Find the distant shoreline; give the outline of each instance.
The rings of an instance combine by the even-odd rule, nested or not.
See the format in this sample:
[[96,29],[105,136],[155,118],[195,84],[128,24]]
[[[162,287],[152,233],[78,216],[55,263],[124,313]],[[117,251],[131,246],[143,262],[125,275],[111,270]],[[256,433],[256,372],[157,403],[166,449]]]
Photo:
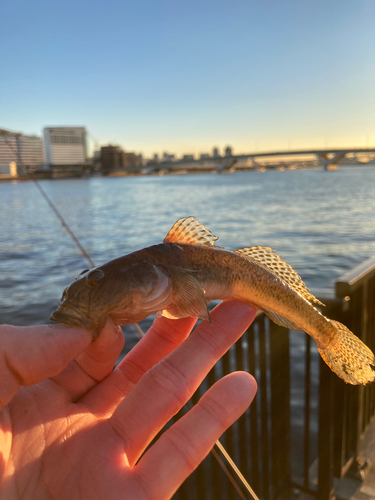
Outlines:
[[[41,180],[57,180],[80,179],[105,178],[132,177],[147,177],[151,176],[158,177],[166,175],[206,174],[217,174],[222,175],[231,174],[237,172],[254,172],[281,171],[323,169],[321,165],[312,164],[303,166],[293,165],[288,166],[278,165],[264,165],[256,168],[245,166],[238,166],[234,169],[226,170],[219,172],[214,168],[206,168],[202,169],[192,168],[185,168],[173,170],[164,170],[162,166],[159,170],[157,167],[152,171],[148,172],[146,166],[144,170],[138,172],[134,171],[116,171],[106,175],[90,174],[86,173],[54,171],[42,172],[31,172],[32,177],[25,175],[21,175],[16,177],[5,174],[0,174],[0,182],[7,182]],[[375,163],[364,163],[362,164],[342,164],[338,166],[338,170],[342,167],[374,167]]]

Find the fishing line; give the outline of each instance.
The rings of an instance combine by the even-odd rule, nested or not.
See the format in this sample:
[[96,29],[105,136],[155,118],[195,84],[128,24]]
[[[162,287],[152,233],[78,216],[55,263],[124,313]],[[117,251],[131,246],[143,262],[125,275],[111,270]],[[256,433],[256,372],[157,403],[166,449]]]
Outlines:
[[15,149],[5,133],[2,130],[1,133],[7,143],[9,147],[12,151],[17,157],[20,165],[25,174],[32,180],[37,188],[61,223],[62,225],[71,237],[83,256],[84,256],[89,263],[91,267],[96,267],[93,261],[72,230],[61,214],[47,194],[43,189],[33,174],[27,169],[22,160],[18,151]]
[[[86,250],[80,242],[73,231],[68,224],[52,201],[44,190],[41,186],[38,181],[35,177],[27,168],[24,164],[22,159],[17,149],[15,149],[9,139],[8,139],[6,131],[0,129],[0,133],[4,138],[12,152],[15,154],[21,167],[24,172],[33,182],[51,209],[59,220],[78,248],[83,257],[87,260],[91,267],[91,268],[95,267],[95,264]],[[144,333],[138,324],[132,324],[133,328],[140,337],[143,337]]]
[[[24,164],[19,152],[14,148],[5,131],[0,130],[1,135],[3,136],[9,147],[16,156],[21,167],[24,172],[33,182],[49,206],[61,223],[80,251],[82,255],[89,263],[91,267],[95,267],[95,263],[91,258],[57,208],[31,172],[27,168]],[[247,490],[252,496],[253,500],[259,500],[259,499],[224,448],[218,440],[215,444],[219,449]],[[245,496],[244,496],[231,472],[222,460],[214,448],[212,448],[211,452],[218,462],[233,485],[240,496],[242,500],[247,500]],[[144,333],[139,324],[136,323],[131,325],[142,339]],[[190,401],[191,406],[193,406]]]
[[[256,494],[238,468],[219,440],[217,440],[215,444],[219,449],[228,462],[239,478],[254,500],[259,500],[258,496]],[[215,449],[214,447],[211,451],[215,457],[219,462],[220,457],[218,457]],[[241,498],[245,498],[242,495],[242,491],[241,494]]]
[[222,468],[224,472],[234,487],[241,498],[243,500],[247,500],[247,499],[244,495],[239,487],[236,482],[235,482],[233,477],[223,461],[221,459],[219,455],[216,451],[214,447],[213,449],[212,447],[211,452],[216,459],[219,464]]
[[[215,448],[215,446],[218,448],[224,457],[251,496],[252,500],[259,500],[259,498],[249,484],[232,459],[219,440],[216,440],[214,447],[210,451],[215,458],[222,469],[238,493],[242,500],[248,500],[239,487],[233,475],[226,465],[221,459],[218,453]],[[195,406],[191,399],[185,404],[191,409]]]

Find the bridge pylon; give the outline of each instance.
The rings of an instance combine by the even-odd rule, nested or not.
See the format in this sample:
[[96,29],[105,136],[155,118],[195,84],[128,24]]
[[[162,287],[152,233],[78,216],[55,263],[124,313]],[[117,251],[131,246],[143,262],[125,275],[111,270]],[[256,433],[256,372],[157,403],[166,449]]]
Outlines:
[[333,157],[329,158],[328,155],[331,153],[327,153],[317,152],[315,154],[325,170],[329,170],[334,168],[338,168],[338,164],[347,154],[347,152],[337,152],[333,153]]
[[228,157],[224,159],[219,166],[218,164],[215,168],[219,174],[225,170],[231,171],[231,172],[235,170],[235,166],[234,168],[235,163],[237,163],[237,159],[235,158]]

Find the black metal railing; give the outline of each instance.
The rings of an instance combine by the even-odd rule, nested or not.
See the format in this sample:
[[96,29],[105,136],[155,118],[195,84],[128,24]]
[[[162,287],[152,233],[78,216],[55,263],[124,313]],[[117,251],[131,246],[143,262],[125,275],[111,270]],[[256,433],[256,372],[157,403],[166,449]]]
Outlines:
[[[243,474],[262,500],[288,499],[291,492],[296,489],[307,493],[320,500],[329,500],[333,493],[333,479],[341,477],[357,457],[359,440],[375,413],[375,383],[365,387],[347,385],[329,370],[318,354],[314,343],[308,335],[277,326],[261,313],[250,328],[210,372],[192,399],[194,403],[212,385],[224,375],[236,370],[245,370],[255,375],[258,385],[258,393],[252,405],[238,421],[222,436],[221,441]],[[326,316],[344,323],[375,352],[375,257],[339,279],[336,284],[336,299],[323,300],[327,306],[323,312]],[[240,497],[211,453],[194,473],[185,482],[174,496],[175,500],[215,500],[219,499],[232,500]],[[182,409],[175,419],[184,414]]]
[[[353,386],[342,384],[322,362],[321,366],[320,389],[319,432],[319,477],[318,498],[327,499],[332,495],[333,477],[342,477],[358,456],[358,448],[360,437],[366,429],[375,412],[375,384],[370,384],[365,387]],[[375,258],[371,258],[340,278],[336,283],[336,294],[343,302],[342,307],[337,310],[337,319],[345,324],[374,352],[375,348]]]

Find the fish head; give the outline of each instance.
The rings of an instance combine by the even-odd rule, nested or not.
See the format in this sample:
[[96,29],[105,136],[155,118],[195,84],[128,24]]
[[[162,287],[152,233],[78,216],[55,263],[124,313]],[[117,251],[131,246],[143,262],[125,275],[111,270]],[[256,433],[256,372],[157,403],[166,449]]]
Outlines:
[[96,339],[109,316],[116,324],[123,325],[137,322],[142,320],[152,313],[163,308],[172,292],[173,284],[167,273],[161,268],[149,262],[138,262],[134,264],[120,266],[109,263],[89,270],[83,271],[79,277],[64,290],[58,307],[51,315],[52,320],[69,325],[83,327],[91,332]]

